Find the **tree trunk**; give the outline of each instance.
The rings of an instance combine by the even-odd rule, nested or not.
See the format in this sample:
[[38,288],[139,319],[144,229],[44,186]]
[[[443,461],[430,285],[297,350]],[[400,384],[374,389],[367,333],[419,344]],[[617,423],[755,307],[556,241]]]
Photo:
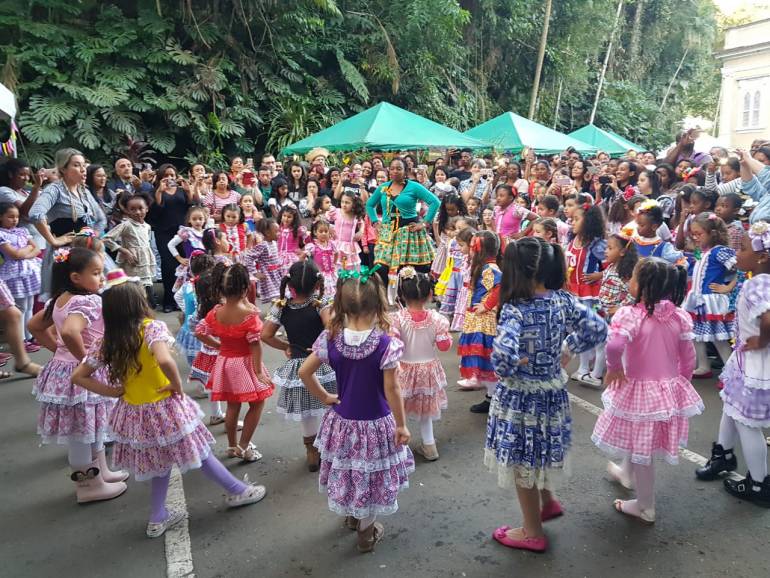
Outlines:
[[680,72],[684,62],[687,56],[689,51],[689,46],[684,52],[682,57],[676,70],[669,84],[665,93],[659,110],[663,111],[668,98],[671,92],[673,85],[677,78]]
[[602,90],[613,46],[613,42],[618,26],[623,6],[623,0],[619,0],[615,21],[611,34],[599,80],[598,86],[593,106],[590,117],[589,124],[593,124]]
[[633,78],[640,78],[643,69],[641,61],[639,63],[641,49],[642,23],[641,22],[643,13],[645,6],[645,0],[637,0],[630,38],[627,63],[629,76]]
[[540,79],[541,75],[547,41],[550,18],[551,14],[552,0],[546,0],[544,23],[541,35],[537,61],[530,102],[528,118],[533,120],[538,95]]

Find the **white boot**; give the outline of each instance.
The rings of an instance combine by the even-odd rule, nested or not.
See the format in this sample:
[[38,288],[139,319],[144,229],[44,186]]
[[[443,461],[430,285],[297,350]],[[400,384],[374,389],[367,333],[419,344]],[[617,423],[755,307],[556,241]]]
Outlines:
[[127,485],[123,482],[109,483],[104,481],[96,460],[81,470],[72,471],[71,480],[76,483],[77,503],[85,503],[95,501],[109,500],[118,497],[126,491]]

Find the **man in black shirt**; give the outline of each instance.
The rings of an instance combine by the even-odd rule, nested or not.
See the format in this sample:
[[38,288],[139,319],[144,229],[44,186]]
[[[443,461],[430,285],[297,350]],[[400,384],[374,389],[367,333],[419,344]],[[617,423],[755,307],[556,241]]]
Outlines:
[[458,167],[449,174],[449,178],[458,178],[461,182],[470,178],[471,174],[470,167],[473,160],[471,149],[465,148],[460,151],[460,157]]

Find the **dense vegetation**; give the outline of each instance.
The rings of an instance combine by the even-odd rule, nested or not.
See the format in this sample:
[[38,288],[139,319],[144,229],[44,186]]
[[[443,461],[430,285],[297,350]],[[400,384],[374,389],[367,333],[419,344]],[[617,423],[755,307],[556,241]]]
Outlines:
[[[34,162],[49,161],[53,150],[62,144],[77,145],[95,159],[109,156],[126,144],[127,137],[147,141],[161,156],[203,159],[218,165],[226,154],[266,149],[275,150],[383,99],[463,131],[507,109],[526,116],[546,2],[515,0],[6,0],[0,3],[2,81],[17,93],[21,111],[20,124],[28,158]],[[653,147],[669,141],[676,121],[686,112],[713,117],[718,93],[718,70],[712,56],[717,26],[711,0],[625,0],[596,124]],[[586,124],[615,18],[617,0],[554,0],[536,120],[566,132]]]

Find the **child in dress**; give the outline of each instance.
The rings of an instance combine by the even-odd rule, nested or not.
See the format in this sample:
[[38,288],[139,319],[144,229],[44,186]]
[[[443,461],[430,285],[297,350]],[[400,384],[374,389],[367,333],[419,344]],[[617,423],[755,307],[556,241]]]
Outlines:
[[[319,489],[327,494],[329,510],[346,517],[345,526],[358,532],[358,552],[371,552],[384,534],[383,525],[375,521],[377,516],[393,514],[398,510],[397,496],[399,491],[408,487],[408,475],[414,471],[414,458],[408,447],[410,434],[405,422],[403,399],[394,375],[404,346],[400,340],[388,335],[387,300],[382,282],[374,270],[362,268],[360,272],[341,272],[330,327],[319,336],[313,346],[313,352],[300,368],[299,375],[309,392],[331,408],[323,416],[316,443],[321,458]],[[328,363],[336,373],[339,395],[326,392],[315,375],[323,363]]]
[[41,345],[54,352],[54,356],[44,367],[37,378],[33,392],[40,405],[38,432],[44,444],[55,443],[68,446],[68,459],[72,472],[71,479],[75,484],[78,503],[112,499],[126,491],[125,472],[111,472],[107,466],[104,450],[104,441],[110,441],[108,420],[115,403],[114,399],[87,391],[71,382],[72,372],[87,354],[88,348],[104,333],[101,299],[97,294],[102,285],[103,263],[97,252],[82,248],[63,248],[55,251],[52,275],[52,297],[44,309],[33,316],[29,323],[30,330]]
[[[251,440],[260,419],[265,400],[272,395],[274,388],[262,359],[260,336],[262,326],[257,309],[246,300],[250,282],[249,274],[241,263],[230,266],[218,262],[211,273],[211,302],[225,302],[214,306],[196,327],[196,337],[205,345],[219,350],[206,387],[212,390],[211,400],[227,402],[225,425],[228,441],[227,458],[237,457],[247,462],[258,461],[262,456]],[[236,444],[237,424],[242,402],[249,404],[240,438]]]
[[364,206],[359,196],[352,192],[347,191],[342,194],[340,204],[340,210],[336,216],[334,223],[335,238],[338,251],[340,268],[347,270],[358,270],[361,263],[359,255],[361,251],[359,243],[363,236],[364,228]]
[[[110,418],[110,429],[114,438],[113,463],[133,473],[137,481],[151,480],[151,511],[146,531],[147,538],[156,538],[187,517],[184,510],[167,510],[165,504],[171,470],[175,466],[182,472],[197,468],[227,492],[225,503],[230,508],[259,502],[265,495],[265,487],[250,484],[247,476],[241,483],[211,453],[210,446],[216,442],[201,422],[199,407],[183,393],[180,376],[170,348],[173,340],[165,324],[154,319],[140,287],[130,282],[121,270],[109,273],[108,287],[103,296],[105,331],[102,343],[96,343],[72,377],[76,384],[94,394],[109,395],[120,398]],[[109,386],[103,376],[107,371],[109,379],[120,387]]]
[[[189,268],[189,259],[194,251],[206,251],[203,242],[203,236],[208,215],[207,211],[204,207],[196,206],[189,209],[185,220],[187,225],[180,227],[176,235],[169,241],[167,246],[170,253],[179,263],[176,272],[176,281],[174,287],[176,292],[188,278]],[[183,248],[183,255],[178,250],[179,244]]]
[[[462,216],[467,216],[467,209],[463,200],[460,196],[451,193],[443,196],[439,209],[437,217],[433,224],[433,231],[437,246],[436,254],[431,268],[431,272],[434,278],[438,278],[444,270],[449,256],[449,246],[456,233],[456,221],[455,217]],[[454,303],[454,296],[451,301]]]
[[257,209],[253,195],[246,193],[241,196],[239,204],[243,218],[243,222],[247,228],[247,232],[253,234],[256,232],[256,224],[263,216],[261,212]]
[[700,480],[716,480],[722,473],[737,470],[737,461],[734,451],[735,443],[739,440],[748,471],[745,478],[740,480],[724,479],[725,489],[734,496],[770,508],[770,478],[767,466],[767,448],[762,429],[770,427],[770,310],[770,224],[761,220],[752,225],[737,255],[737,267],[753,276],[744,282],[737,304],[737,324],[736,347],[724,368],[720,378],[724,386],[720,394],[724,403],[717,442],[713,444],[711,457],[705,466],[695,471]]
[[[23,315],[15,305],[13,297],[4,281],[0,280],[0,322],[4,328],[6,342],[15,362],[14,371],[30,376],[37,377],[41,371],[41,367],[32,361],[25,348],[24,333],[22,327]],[[0,369],[0,379],[7,379],[13,375],[9,372]],[[5,358],[6,364],[10,356]]]
[[459,274],[455,281],[458,283],[454,308],[451,318],[450,331],[455,332],[461,332],[464,324],[470,288],[471,273],[470,252],[470,244],[477,231],[469,227],[458,231],[457,238],[459,250],[462,256]]
[[324,283],[325,295],[330,298],[333,298],[336,289],[338,252],[336,243],[331,240],[331,226],[324,218],[314,221],[311,227],[311,233],[312,243],[308,244],[305,249],[309,257],[313,261],[323,277]]
[[230,244],[226,234],[223,230],[216,228],[208,228],[204,230],[203,239],[203,243],[205,252],[213,257],[215,262],[229,265],[233,263],[232,256],[230,249]]
[[189,260],[189,278],[174,295],[175,300],[179,308],[183,312],[184,318],[176,337],[176,343],[191,367],[196,356],[201,348],[201,344],[194,335],[194,329],[197,324],[197,301],[195,293],[195,284],[202,274],[214,267],[215,262],[211,256],[201,251],[194,251]]
[[261,239],[244,254],[244,263],[250,274],[256,281],[258,294],[264,304],[270,303],[279,297],[282,267],[276,240],[279,234],[279,227],[273,218],[263,218],[257,224],[257,233]]
[[628,488],[636,489],[636,500],[614,500],[616,511],[638,518],[647,523],[655,522],[654,495],[654,456],[662,456],[668,463],[677,464],[679,447],[686,445],[688,434],[688,418],[701,413],[704,408],[702,400],[690,383],[695,357],[691,319],[688,313],[679,308],[686,290],[687,276],[685,267],[676,267],[656,257],[639,261],[628,286],[636,304],[622,307],[614,314],[607,342],[607,388],[602,396],[604,408],[595,425],[591,441],[611,456],[623,459],[622,464],[609,463],[608,472],[613,479]]
[[328,222],[333,223],[338,213],[337,208],[333,206],[331,199],[328,195],[321,195],[315,199],[312,216],[314,221],[321,220],[325,220]]
[[41,286],[40,279],[40,261],[37,257],[39,250],[30,236],[29,231],[23,227],[19,227],[19,210],[13,203],[0,203],[0,251],[4,260],[0,266],[0,277],[13,297],[16,307],[22,313],[21,330],[25,338],[25,348],[27,352],[35,352],[41,348],[31,340],[31,335],[27,328],[27,323],[32,316],[35,296],[40,293]]
[[278,221],[280,224],[280,229],[278,237],[278,252],[281,264],[279,279],[287,274],[289,268],[292,264],[305,256],[303,249],[308,237],[307,231],[305,227],[300,225],[300,220],[298,212],[293,206],[287,206],[282,208],[278,216]]
[[224,232],[230,248],[230,253],[234,262],[238,260],[246,252],[249,235],[248,229],[244,222],[244,217],[238,205],[232,204],[225,206],[222,210],[223,221],[219,225],[220,230]]
[[[325,283],[323,277],[313,261],[307,259],[291,266],[287,277],[282,280],[281,289],[282,298],[275,303],[268,314],[262,332],[263,342],[284,352],[290,358],[275,372],[273,381],[280,389],[276,412],[284,414],[286,419],[299,422],[306,451],[306,461],[310,472],[318,471],[320,463],[320,454],[313,444],[319,429],[320,417],[327,411],[323,403],[309,394],[298,374],[299,368],[311,352],[311,347],[329,321],[328,301],[324,300]],[[336,394],[337,390],[334,371],[326,364],[322,364],[316,372],[316,378],[328,393]],[[279,327],[285,327],[286,340],[279,339],[276,335]]]
[[[505,184],[497,185],[495,192],[496,200],[496,205],[494,210],[495,230],[502,240],[506,242],[513,239],[517,239],[527,235],[531,228],[531,222],[537,218],[537,214],[531,212],[526,208],[515,202],[515,195],[512,187]],[[528,220],[528,226],[522,230],[521,225],[524,220]]]
[[497,308],[499,301],[499,286],[501,275],[498,263],[500,262],[500,239],[496,234],[488,231],[478,231],[472,239],[470,246],[470,281],[464,322],[458,345],[458,353],[461,357],[460,366],[460,374],[463,379],[457,383],[462,389],[486,389],[486,396],[483,401],[470,407],[473,413],[487,413],[497,380],[490,358],[496,329]]
[[735,251],[726,246],[729,240],[726,228],[723,221],[713,213],[700,213],[690,223],[689,232],[701,255],[693,270],[692,284],[683,307],[693,317],[697,360],[697,366],[693,373],[694,378],[712,377],[712,373],[706,347],[706,342],[712,342],[723,362],[726,363],[731,353],[729,341],[734,337],[734,312],[730,310],[729,294],[734,287],[735,273]]
[[[606,267],[604,271],[599,296],[599,314],[609,323],[612,317],[619,307],[633,304],[633,298],[630,294],[628,285],[638,260],[635,246],[630,239],[618,234],[610,235],[607,243],[606,260]],[[606,352],[605,343],[596,348],[596,357],[594,366],[590,373],[581,377],[579,383],[584,386],[601,390],[603,384],[602,380],[606,367]]]
[[558,477],[564,473],[566,455],[571,446],[571,419],[566,375],[562,368],[567,362],[565,353],[574,354],[596,346],[606,338],[606,324],[595,312],[562,288],[565,281],[565,263],[561,246],[533,237],[510,242],[505,251],[501,289],[502,307],[493,346],[492,363],[499,379],[489,411],[486,433],[484,464],[498,474],[498,485],[505,488],[515,485],[523,515],[522,527],[501,526],[494,531],[493,538],[507,547],[543,552],[549,546],[541,523],[562,515],[563,511],[553,492]]
[[681,251],[677,251],[671,241],[662,239],[659,233],[663,227],[668,230],[664,222],[663,211],[655,200],[647,200],[641,204],[635,218],[636,228],[632,235],[632,239],[640,258],[651,257],[661,258],[672,264],[685,264],[684,255]]
[[559,244],[558,235],[558,228],[556,220],[552,218],[544,218],[540,217],[533,223],[532,234],[533,236],[541,238],[550,243]]
[[447,267],[451,263],[452,270],[442,296],[439,311],[451,321],[457,309],[458,299],[463,286],[463,276],[462,271],[465,266],[470,242],[475,230],[466,228],[460,232],[457,228],[457,224],[462,217],[452,217],[448,222],[446,228],[449,236],[447,249],[448,253],[447,260]]
[[[603,264],[606,256],[605,222],[602,208],[585,203],[571,209],[573,237],[565,251],[567,262],[567,288],[587,306],[598,310],[601,285]],[[570,377],[575,380],[580,381],[582,377],[590,373],[590,364],[595,355],[595,350],[581,351],[579,367]]]
[[150,306],[155,306],[153,290],[156,268],[155,258],[151,245],[151,226],[144,221],[150,204],[149,198],[143,194],[135,194],[128,198],[125,203],[127,218],[106,233],[103,239],[105,245],[109,250],[118,252],[116,263],[130,276],[139,277],[145,289]]
[[418,272],[412,267],[405,267],[399,273],[399,298],[404,307],[391,316],[391,329],[404,342],[404,351],[396,375],[396,380],[401,388],[406,416],[418,420],[421,434],[421,444],[414,450],[428,461],[436,461],[439,457],[433,431],[433,421],[441,419],[441,411],[447,409],[446,377],[442,364],[438,357],[438,351],[448,351],[452,342],[449,332],[449,322],[436,311],[426,309],[426,305],[432,302],[432,284],[428,275]]
[[719,197],[716,203],[714,212],[722,219],[727,228],[729,241],[728,246],[736,252],[740,250],[746,231],[741,223],[738,219],[738,214],[742,206],[743,201],[738,193],[727,193]]

